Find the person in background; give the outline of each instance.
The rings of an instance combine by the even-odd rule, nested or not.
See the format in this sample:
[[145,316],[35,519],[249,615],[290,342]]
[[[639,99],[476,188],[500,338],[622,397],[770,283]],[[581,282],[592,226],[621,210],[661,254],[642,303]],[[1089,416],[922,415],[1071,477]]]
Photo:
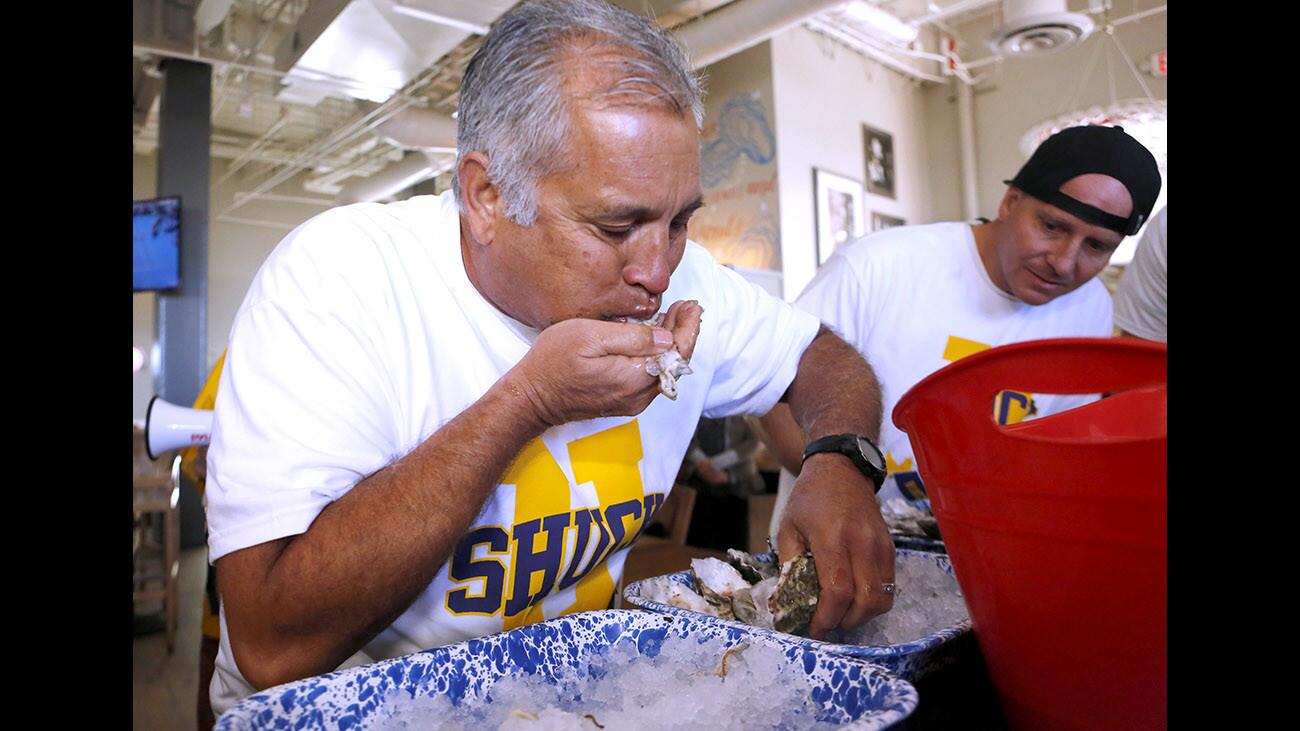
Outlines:
[[[197,700],[197,727],[199,731],[206,731],[215,725],[215,716],[211,707],[209,689],[220,644],[219,600],[217,588],[216,567],[208,565],[202,607]],[[196,488],[201,497],[204,493],[207,474],[207,445],[184,448],[180,450],[182,473]],[[207,378],[199,394],[193,403],[192,408],[210,410],[214,408],[219,380],[227,354],[223,351]]]
[[748,548],[751,544],[748,525],[749,498],[764,492],[766,487],[754,456],[761,445],[754,417],[734,416],[719,419],[701,418],[678,477],[678,483],[696,491],[686,541],[689,545],[723,551],[729,548]]
[[[289,233],[259,270],[234,320],[217,397],[206,494],[210,556],[219,570],[221,642],[211,688],[217,714],[257,689],[609,605],[631,545],[669,493],[699,419],[765,413],[784,400],[800,426],[824,444],[877,440],[881,417],[878,385],[864,359],[813,317],[747,283],[686,237],[689,219],[703,203],[700,176],[701,87],[679,45],[652,20],[596,0],[541,0],[519,3],[496,21],[466,69],[459,93],[458,154],[451,192],[388,204],[364,203],[327,210]],[[858,625],[893,606],[894,548],[872,497],[884,476],[829,448],[806,461],[779,536],[782,557],[812,550],[822,584],[811,633]],[[686,358],[692,371],[675,385],[649,374]]]
[[679,476],[679,481],[704,490],[741,498],[764,492],[764,483],[753,457],[762,443],[748,417],[734,416],[721,419],[701,418]]
[[1132,261],[1126,269],[1117,287],[1114,299],[1114,320],[1122,335],[1131,335],[1162,343],[1167,342],[1167,205],[1152,219],[1138,244]]
[[[905,499],[918,508],[930,508],[907,435],[893,425],[891,412],[902,395],[925,376],[963,357],[993,347],[1029,340],[1062,337],[1110,337],[1113,328],[1111,297],[1096,278],[1125,237],[1137,231],[1149,216],[1162,184],[1156,161],[1149,151],[1119,127],[1085,126],[1065,129],[1045,140],[1008,184],[995,220],[985,223],[956,222],[889,228],[837,249],[796,301],[796,306],[817,316],[867,358],[882,383],[885,416],[881,442],[889,472],[879,500]],[[1071,408],[1096,396],[1050,396],[1005,390],[998,393],[991,408],[998,424],[1009,424]],[[772,438],[785,446],[777,451],[787,471],[797,476],[804,436],[780,404],[762,421]],[[793,499],[780,491],[773,524]]]

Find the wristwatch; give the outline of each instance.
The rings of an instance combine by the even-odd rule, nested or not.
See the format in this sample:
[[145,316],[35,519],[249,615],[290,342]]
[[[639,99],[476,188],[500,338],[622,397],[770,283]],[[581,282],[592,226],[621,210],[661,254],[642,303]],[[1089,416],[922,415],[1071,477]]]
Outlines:
[[866,436],[851,434],[839,434],[819,438],[808,444],[804,453],[803,462],[816,453],[831,452],[844,454],[855,464],[862,473],[874,483],[875,491],[879,492],[887,473],[884,457],[874,443]]

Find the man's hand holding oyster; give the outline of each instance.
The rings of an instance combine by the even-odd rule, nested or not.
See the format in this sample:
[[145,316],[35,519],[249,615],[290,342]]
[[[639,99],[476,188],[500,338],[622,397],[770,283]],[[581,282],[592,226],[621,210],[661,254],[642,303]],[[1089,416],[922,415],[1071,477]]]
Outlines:
[[523,360],[507,376],[514,388],[527,395],[537,419],[546,426],[606,416],[627,416],[639,414],[661,393],[676,398],[676,377],[691,372],[686,364],[693,353],[699,332],[703,308],[696,301],[677,301],[665,312],[648,321],[602,321],[577,318],[560,322],[544,330]]

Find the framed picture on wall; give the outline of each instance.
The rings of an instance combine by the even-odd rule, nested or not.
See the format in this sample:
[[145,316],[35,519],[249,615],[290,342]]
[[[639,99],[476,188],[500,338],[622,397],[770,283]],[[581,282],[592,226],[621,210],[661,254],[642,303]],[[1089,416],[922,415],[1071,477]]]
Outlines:
[[863,124],[867,179],[866,189],[873,194],[895,198],[895,172],[892,139],[891,134]]
[[847,243],[866,233],[863,200],[863,187],[859,181],[822,170],[814,168],[815,207],[817,252],[819,265],[827,261],[836,247]]
[[889,228],[907,225],[904,219],[876,212],[872,212],[872,231],[878,231]]

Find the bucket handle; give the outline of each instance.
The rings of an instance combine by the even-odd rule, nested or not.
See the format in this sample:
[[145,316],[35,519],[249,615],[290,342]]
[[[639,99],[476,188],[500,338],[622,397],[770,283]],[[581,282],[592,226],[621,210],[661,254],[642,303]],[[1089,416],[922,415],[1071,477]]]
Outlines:
[[933,402],[956,420],[989,422],[993,398],[1000,391],[1010,388],[1043,394],[1073,394],[1106,393],[1167,384],[1167,345],[1129,337],[1115,338],[1061,338],[1029,341],[996,347],[963,358],[927,376],[910,389],[898,402],[892,415],[895,424],[906,433],[911,423],[911,415],[920,405]]

